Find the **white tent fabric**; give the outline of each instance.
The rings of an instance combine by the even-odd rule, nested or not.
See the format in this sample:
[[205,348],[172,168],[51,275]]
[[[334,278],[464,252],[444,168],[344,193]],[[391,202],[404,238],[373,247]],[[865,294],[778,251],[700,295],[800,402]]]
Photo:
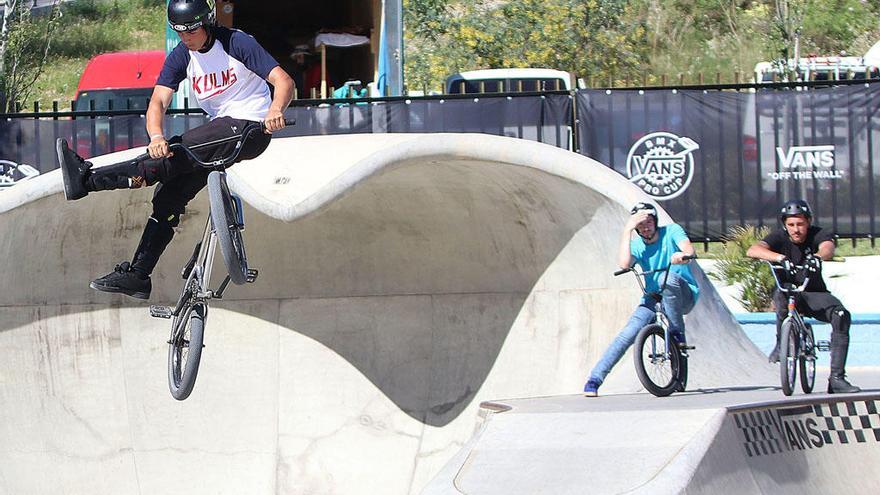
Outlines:
[[351,47],[369,44],[370,41],[368,37],[359,35],[355,35],[347,33],[320,33],[315,37],[314,46],[317,47],[323,45],[335,47]]

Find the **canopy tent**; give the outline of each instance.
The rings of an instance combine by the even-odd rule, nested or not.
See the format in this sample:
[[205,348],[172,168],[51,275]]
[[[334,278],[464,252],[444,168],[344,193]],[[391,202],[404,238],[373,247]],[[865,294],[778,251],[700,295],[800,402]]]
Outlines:
[[370,39],[365,36],[346,33],[320,33],[315,36],[314,46],[320,50],[321,58],[321,99],[326,98],[328,93],[327,76],[327,67],[326,63],[327,57],[327,47],[342,48],[348,48],[366,45],[370,44]]

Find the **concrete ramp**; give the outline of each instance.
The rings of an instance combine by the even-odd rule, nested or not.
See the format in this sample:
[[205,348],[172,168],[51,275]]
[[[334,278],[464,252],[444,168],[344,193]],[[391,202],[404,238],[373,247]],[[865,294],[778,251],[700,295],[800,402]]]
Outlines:
[[[256,284],[232,288],[210,308],[200,373],[192,396],[183,403],[171,399],[166,386],[167,321],[150,319],[145,303],[89,290],[88,283],[131,255],[150,210],[150,190],[97,193],[74,203],[64,202],[58,170],[0,193],[0,485],[0,493],[164,493],[402,494],[419,492],[472,436],[480,402],[488,399],[552,395],[579,391],[590,368],[631,312],[638,295],[633,279],[611,276],[620,230],[632,204],[647,197],[609,168],[578,155],[534,142],[482,135],[433,134],[331,136],[275,139],[261,158],[232,167],[229,182],[247,203],[245,239],[251,264],[262,271]],[[690,338],[698,347],[691,362],[691,387],[732,386],[767,381],[773,373],[727,312],[711,286],[702,278],[703,297],[688,321]],[[179,272],[203,229],[208,205],[204,192],[192,203],[154,277],[153,303],[173,303],[181,283]],[[602,391],[636,391],[640,388],[627,356],[605,384]],[[138,150],[95,158],[98,165],[116,162]]]
[[810,398],[798,397],[785,401],[777,387],[739,387],[727,389],[704,389],[675,396],[675,400],[657,400],[642,394],[605,397],[601,401],[572,396],[484,403],[478,433],[424,490],[425,495],[450,494],[640,494],[781,494],[874,493],[880,469],[880,395],[876,392],[842,397],[819,394]]

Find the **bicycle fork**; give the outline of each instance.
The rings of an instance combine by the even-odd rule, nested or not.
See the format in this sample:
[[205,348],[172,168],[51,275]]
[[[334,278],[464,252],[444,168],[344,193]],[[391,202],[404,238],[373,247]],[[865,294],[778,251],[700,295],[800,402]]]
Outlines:
[[[156,305],[150,305],[150,316],[159,318],[168,319],[178,316],[187,303],[187,299],[191,299],[195,302],[205,302],[211,299],[221,299],[231,279],[228,273],[216,290],[212,290],[206,287],[211,281],[212,268],[217,240],[210,216],[207,221],[202,240],[198,243],[189,262],[185,266],[181,275],[186,280],[184,288],[178,301],[174,308],[168,306]],[[193,283],[195,279],[200,279],[201,283]]]

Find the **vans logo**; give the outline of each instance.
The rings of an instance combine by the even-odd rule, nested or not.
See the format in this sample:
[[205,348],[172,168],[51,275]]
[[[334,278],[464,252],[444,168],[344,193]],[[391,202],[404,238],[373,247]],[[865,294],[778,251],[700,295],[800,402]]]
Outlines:
[[838,179],[844,177],[844,171],[835,169],[835,145],[810,145],[808,146],[793,146],[786,150],[780,146],[776,148],[777,157],[780,170],[767,173],[772,180],[826,179]]
[[758,457],[798,451],[806,451],[831,446],[848,446],[863,443],[873,443],[880,442],[880,414],[878,414],[878,400],[868,400],[793,406],[734,413],[733,418],[736,426],[740,432],[744,450],[748,457]]
[[668,132],[654,132],[641,138],[631,147],[627,159],[627,172],[630,182],[634,183],[648,194],[658,200],[668,200],[676,197],[684,192],[690,184],[694,170],[694,161],[693,152],[699,149],[699,144],[687,137],[681,137]]

